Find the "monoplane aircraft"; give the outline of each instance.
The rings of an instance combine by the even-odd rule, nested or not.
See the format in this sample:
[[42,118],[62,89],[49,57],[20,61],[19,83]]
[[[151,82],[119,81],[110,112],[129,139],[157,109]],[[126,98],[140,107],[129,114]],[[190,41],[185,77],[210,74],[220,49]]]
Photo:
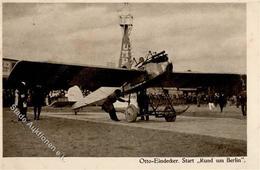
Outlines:
[[[233,94],[239,91],[243,85],[245,75],[224,73],[200,73],[188,71],[186,72],[175,72],[173,65],[164,51],[150,55],[141,62],[137,63],[133,69],[119,68],[111,68],[80,65],[74,65],[57,63],[45,62],[19,61],[12,70],[8,80],[10,85],[14,85],[21,81],[25,81],[29,86],[33,86],[39,84],[49,89],[68,89],[68,98],[70,102],[73,102],[72,109],[76,112],[81,108],[96,102],[101,102],[116,89],[120,89],[124,95],[130,95],[136,93],[141,90],[153,87],[165,88],[165,87],[188,88],[198,88],[213,87],[214,89],[223,90],[230,94]],[[150,114],[159,117],[164,117],[168,121],[175,121],[177,115],[188,109],[186,108],[179,112],[175,110],[170,100],[163,112],[159,112],[155,106]],[[137,116],[139,116],[137,107],[130,102],[125,112],[126,116],[126,120],[130,122],[135,121]],[[87,89],[93,92],[85,97],[82,94],[80,89]]]

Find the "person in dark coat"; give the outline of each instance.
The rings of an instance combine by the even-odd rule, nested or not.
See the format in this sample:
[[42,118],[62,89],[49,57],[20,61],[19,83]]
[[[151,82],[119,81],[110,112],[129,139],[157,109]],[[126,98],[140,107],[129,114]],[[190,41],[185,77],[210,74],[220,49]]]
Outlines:
[[239,99],[241,107],[241,109],[243,116],[246,116],[247,114],[247,94],[245,89],[245,87],[241,93],[240,92]]
[[139,109],[139,112],[141,116],[141,120],[144,120],[144,115],[147,121],[148,120],[149,120],[148,110],[149,106],[149,97],[146,92],[146,89],[142,90],[137,93],[137,101]]
[[113,92],[115,93],[113,93],[106,98],[102,106],[102,108],[105,112],[109,113],[111,120],[117,121],[121,121],[117,118],[116,111],[113,104],[117,101],[124,102],[129,102],[121,98],[122,94],[121,90],[118,89]]
[[18,116],[18,121],[22,121],[23,118],[25,118],[27,122],[28,121],[30,120],[27,118],[27,106],[28,94],[28,90],[26,86],[26,83],[22,81],[19,85],[17,90],[16,91],[16,98],[17,96],[16,102],[15,102],[20,112],[20,115],[22,115],[22,116]]
[[41,85],[36,85],[32,91],[32,104],[34,108],[34,120],[38,120],[40,119],[40,115],[43,104],[44,106],[44,101],[45,97],[43,89]]
[[202,96],[201,95],[199,92],[196,97],[197,107],[200,107],[201,101]]
[[220,111],[223,112],[223,109],[226,104],[227,101],[225,96],[224,93],[222,93],[219,95],[218,102],[218,103],[220,107]]

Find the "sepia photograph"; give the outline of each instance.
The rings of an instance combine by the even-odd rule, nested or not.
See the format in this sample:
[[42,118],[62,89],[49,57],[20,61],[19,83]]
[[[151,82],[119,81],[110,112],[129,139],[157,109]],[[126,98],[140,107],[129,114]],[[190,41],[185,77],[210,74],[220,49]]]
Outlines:
[[[159,163],[214,163],[218,162],[233,163],[243,163],[248,155],[247,84],[247,3],[239,3],[122,3],[9,3],[2,3],[2,146],[2,158],[54,158],[61,161],[71,158],[121,158],[138,157],[138,164]],[[229,157],[222,160],[214,157]]]

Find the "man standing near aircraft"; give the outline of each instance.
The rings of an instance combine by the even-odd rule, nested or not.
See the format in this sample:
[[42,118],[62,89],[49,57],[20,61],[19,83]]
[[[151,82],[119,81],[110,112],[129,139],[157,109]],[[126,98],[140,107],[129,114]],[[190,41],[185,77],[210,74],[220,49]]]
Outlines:
[[41,85],[36,85],[32,92],[32,102],[34,109],[34,120],[39,120],[40,118],[41,109],[44,103],[44,98],[45,98],[43,90]]
[[243,116],[246,116],[247,114],[247,95],[245,87],[243,87],[243,89],[239,96],[239,100],[241,105],[241,109]]
[[224,93],[220,93],[219,97],[218,98],[218,103],[220,107],[220,111],[222,114],[223,110],[224,106],[225,106],[227,101],[225,96]]
[[[26,83],[22,81],[19,85],[19,86],[15,93],[16,93],[15,96],[15,105],[17,105],[19,109],[21,115],[23,115],[23,116],[28,122],[27,115],[27,105],[28,93],[26,85]],[[18,117],[18,121],[22,121],[22,118]]]
[[148,110],[149,106],[149,98],[146,92],[146,89],[142,90],[140,90],[137,94],[137,101],[139,109],[139,112],[141,116],[141,120],[144,120],[144,116],[146,115],[146,120],[149,120]]
[[113,92],[115,93],[113,93],[106,98],[102,106],[102,108],[105,112],[109,113],[111,120],[117,121],[121,121],[117,118],[116,111],[113,104],[118,100],[118,101],[123,102],[129,102],[121,98],[122,94],[121,90],[118,89]]

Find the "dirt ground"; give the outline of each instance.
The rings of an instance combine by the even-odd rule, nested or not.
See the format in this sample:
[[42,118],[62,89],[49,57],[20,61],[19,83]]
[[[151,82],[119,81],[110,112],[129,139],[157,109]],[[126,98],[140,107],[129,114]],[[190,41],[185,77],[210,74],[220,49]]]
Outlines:
[[[65,157],[156,157],[173,157],[222,156],[247,156],[247,146],[246,141],[220,138],[201,135],[183,133],[125,126],[102,123],[98,123],[79,120],[74,120],[42,116],[41,121],[33,121],[33,125],[39,128],[50,142],[61,152],[65,154]],[[44,144],[38,136],[32,133],[30,128],[21,122],[17,121],[16,115],[7,108],[3,109],[3,157],[56,157],[55,153],[48,146]],[[242,118],[237,111],[230,113],[231,117]],[[196,115],[194,109],[186,113],[189,116]],[[59,112],[59,109],[51,109],[47,112]],[[30,117],[32,121],[32,115]],[[227,113],[224,117],[228,115]]]

